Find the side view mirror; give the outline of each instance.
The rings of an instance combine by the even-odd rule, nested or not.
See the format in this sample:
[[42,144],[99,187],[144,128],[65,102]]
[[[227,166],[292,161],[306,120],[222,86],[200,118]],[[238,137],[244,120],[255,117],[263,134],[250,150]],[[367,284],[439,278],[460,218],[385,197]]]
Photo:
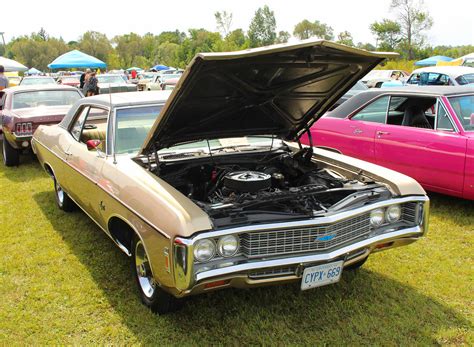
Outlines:
[[89,151],[96,149],[97,149],[98,146],[100,146],[101,142],[100,140],[89,140],[85,142]]

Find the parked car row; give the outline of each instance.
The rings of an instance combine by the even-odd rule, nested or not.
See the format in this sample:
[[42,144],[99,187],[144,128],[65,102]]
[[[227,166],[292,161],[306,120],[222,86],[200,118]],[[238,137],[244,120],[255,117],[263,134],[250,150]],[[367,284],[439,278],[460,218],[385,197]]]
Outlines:
[[371,254],[414,242],[424,235],[428,226],[429,201],[424,190],[414,179],[386,168],[341,154],[315,147],[308,135],[309,147],[300,143],[315,121],[319,119],[373,67],[394,54],[372,53],[321,40],[316,40],[229,53],[206,53],[197,55],[181,78],[176,90],[100,95],[77,100],[59,125],[37,127],[31,145],[45,171],[51,176],[58,207],[67,212],[80,206],[131,260],[134,277],[143,303],[156,312],[167,312],[179,306],[183,297],[231,287],[252,287],[298,281],[302,291],[339,281],[343,272],[361,267]]
[[[145,88],[151,92],[124,92],[137,87],[125,82],[119,74],[102,74],[98,76],[102,95],[84,98],[78,88],[64,85],[21,86],[2,90],[0,109],[2,119],[4,164],[18,166],[21,151],[31,148],[52,180],[57,206],[66,213],[81,208],[131,260],[134,278],[143,303],[156,312],[164,313],[180,307],[183,297],[231,287],[253,287],[299,281],[301,291],[338,282],[343,272],[361,267],[371,254],[416,242],[428,229],[429,200],[423,188],[474,200],[474,89],[467,87],[414,87],[369,89],[360,79],[373,67],[394,54],[368,52],[321,40],[228,53],[206,53],[197,55],[183,74],[152,74]],[[177,85],[175,92],[166,91]]]

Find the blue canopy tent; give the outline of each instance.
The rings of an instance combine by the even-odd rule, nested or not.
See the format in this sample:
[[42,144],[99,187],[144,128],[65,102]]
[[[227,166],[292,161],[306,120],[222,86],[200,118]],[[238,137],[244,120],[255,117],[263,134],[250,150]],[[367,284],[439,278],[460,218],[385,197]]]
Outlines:
[[439,56],[435,56],[424,59],[416,62],[415,65],[420,66],[433,66],[437,65],[437,62],[440,61],[446,61],[448,62],[454,59],[446,56],[442,56],[438,55]]
[[157,65],[153,67],[152,70],[161,71],[165,70],[169,70],[170,68],[168,66],[162,65]]
[[43,73],[39,70],[33,67],[26,71],[26,74],[31,75],[38,75]]
[[70,68],[97,68],[106,69],[106,63],[92,56],[86,54],[77,50],[73,50],[58,57],[50,64],[47,66],[51,69]]

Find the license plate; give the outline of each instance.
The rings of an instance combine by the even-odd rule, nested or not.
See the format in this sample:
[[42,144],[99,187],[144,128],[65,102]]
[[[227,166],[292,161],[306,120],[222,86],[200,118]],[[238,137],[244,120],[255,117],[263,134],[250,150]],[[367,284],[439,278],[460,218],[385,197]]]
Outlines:
[[326,285],[338,282],[341,276],[343,267],[343,261],[339,261],[330,263],[311,267],[305,269],[303,273],[301,285],[301,290],[305,290]]

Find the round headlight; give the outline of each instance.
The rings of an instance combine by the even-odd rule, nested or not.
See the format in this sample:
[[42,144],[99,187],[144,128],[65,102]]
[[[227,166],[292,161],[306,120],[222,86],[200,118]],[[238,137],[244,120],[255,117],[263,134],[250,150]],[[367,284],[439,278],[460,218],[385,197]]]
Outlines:
[[401,209],[400,205],[392,205],[388,207],[386,211],[386,218],[389,223],[394,223],[398,221],[401,217]]
[[200,262],[205,262],[210,260],[215,254],[216,248],[215,244],[212,240],[208,239],[198,240],[197,242],[194,246],[194,258]]
[[384,222],[384,218],[385,214],[383,209],[379,208],[379,209],[372,210],[370,214],[370,223],[372,227],[376,228],[381,226]]
[[218,241],[217,248],[220,255],[224,257],[229,257],[234,255],[237,251],[239,246],[239,242],[237,237],[233,235],[222,236]]

